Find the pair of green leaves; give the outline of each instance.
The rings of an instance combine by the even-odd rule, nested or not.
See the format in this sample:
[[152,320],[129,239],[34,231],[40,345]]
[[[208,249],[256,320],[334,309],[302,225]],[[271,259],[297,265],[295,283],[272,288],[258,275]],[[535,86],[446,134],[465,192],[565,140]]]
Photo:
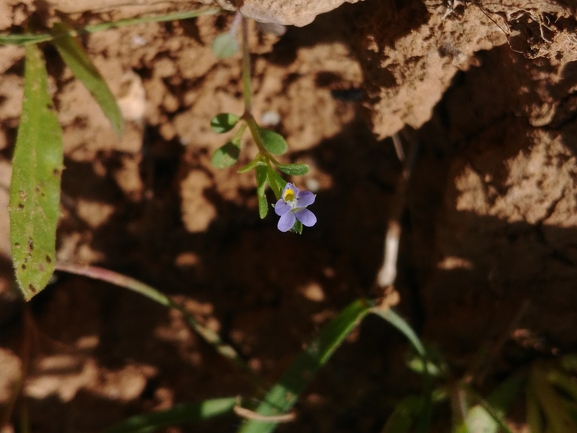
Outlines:
[[[257,191],[259,207],[259,214],[261,218],[266,217],[269,207],[265,192],[267,185],[270,185],[276,197],[279,199],[286,182],[277,172],[274,167],[275,166],[282,172],[289,175],[302,175],[307,173],[309,168],[306,164],[280,164],[272,155],[281,155],[287,152],[288,146],[285,139],[279,134],[271,130],[258,127],[255,123],[250,131],[259,135],[254,139],[261,142],[264,149],[248,164],[237,171],[241,174],[254,169],[256,175]],[[231,131],[240,122],[242,124],[231,140],[216,150],[212,157],[212,164],[217,168],[224,168],[232,166],[237,162],[240,155],[242,137],[250,121],[255,122],[250,118],[247,122],[241,117],[231,113],[220,113],[211,120],[211,127],[214,132],[220,134]]]
[[[241,126],[237,132],[229,142],[217,149],[213,155],[212,160],[213,165],[217,168],[226,168],[232,166],[237,162],[240,152],[241,140],[247,125],[240,116],[230,113],[220,113],[211,120],[211,127],[214,132],[218,134],[229,132],[240,122]],[[266,151],[272,155],[282,155],[288,151],[288,146],[286,140],[279,134],[271,130],[257,127],[258,133]],[[283,172],[289,175],[303,175],[307,173],[309,168],[307,164],[282,164],[272,158],[268,158]],[[240,173],[246,172],[262,164],[265,159],[257,157],[250,163],[237,171]]]
[[[30,299],[45,287],[53,273],[56,257],[56,231],[60,207],[60,181],[63,168],[62,131],[49,94],[47,74],[42,53],[38,45],[26,45],[24,88],[22,111],[13,158],[13,170],[10,188],[10,200],[9,207],[11,252],[18,285],[26,300]],[[123,118],[113,94],[78,42],[71,35],[71,31],[62,24],[56,24],[52,30],[52,41],[62,58],[77,78],[81,80],[94,97],[111,123],[116,133],[121,137],[123,130]]]

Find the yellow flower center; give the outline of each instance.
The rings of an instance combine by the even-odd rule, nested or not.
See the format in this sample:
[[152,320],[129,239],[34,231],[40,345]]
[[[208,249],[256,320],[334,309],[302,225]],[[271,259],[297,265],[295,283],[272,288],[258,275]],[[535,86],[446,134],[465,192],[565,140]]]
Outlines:
[[284,194],[284,196],[283,198],[285,202],[290,202],[294,200],[295,198],[295,192],[291,188],[287,188]]

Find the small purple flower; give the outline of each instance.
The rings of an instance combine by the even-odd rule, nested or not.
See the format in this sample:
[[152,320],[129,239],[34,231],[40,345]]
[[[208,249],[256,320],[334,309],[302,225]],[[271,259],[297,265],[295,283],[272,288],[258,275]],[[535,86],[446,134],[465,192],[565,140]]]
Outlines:
[[276,214],[280,216],[277,226],[281,232],[285,232],[291,229],[297,220],[307,227],[311,227],[315,225],[317,221],[316,216],[309,210],[305,208],[315,202],[315,195],[309,191],[301,191],[291,183],[287,183],[282,192],[281,197],[276,203],[274,207]]

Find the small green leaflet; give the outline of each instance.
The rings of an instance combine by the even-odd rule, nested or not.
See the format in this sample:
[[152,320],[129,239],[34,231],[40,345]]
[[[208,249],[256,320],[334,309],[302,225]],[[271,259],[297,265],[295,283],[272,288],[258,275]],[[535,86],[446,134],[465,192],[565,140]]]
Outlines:
[[252,161],[248,164],[242,167],[241,169],[237,170],[237,173],[245,173],[249,171],[258,166],[265,166],[268,164],[267,163],[257,157]]
[[211,161],[215,168],[225,168],[234,165],[237,161],[240,154],[241,140],[247,125],[243,124],[229,142],[219,148],[213,153]]
[[211,161],[215,168],[226,168],[234,165],[237,161],[239,157],[240,153],[240,147],[231,141],[229,141],[224,145],[217,149],[213,154]]
[[36,45],[26,45],[24,95],[22,111],[13,158],[13,170],[10,188],[10,200],[9,204],[11,252],[17,280],[25,299],[29,300],[45,287],[52,275],[55,264],[55,251],[56,231],[60,208],[60,180],[63,167],[62,131],[56,114],[53,110],[48,88],[47,74],[42,53]]
[[306,164],[279,164],[276,166],[280,169],[279,170],[289,175],[302,175],[306,174],[309,170],[309,166]]
[[227,32],[217,36],[213,41],[212,47],[212,51],[214,55],[218,58],[222,59],[231,57],[238,52],[239,46],[235,35],[229,32]]
[[220,113],[214,117],[211,121],[211,128],[215,133],[219,134],[227,132],[231,130],[237,123],[240,117],[234,114],[230,113]]
[[123,133],[124,121],[119,107],[114,96],[103,78],[88,57],[80,45],[70,34],[70,30],[61,23],[56,23],[52,31],[54,35],[53,43],[56,47],[61,57],[74,74],[87,88],[98,103],[106,116],[110,121],[116,134],[121,137]]
[[267,151],[274,155],[280,155],[286,153],[288,149],[287,141],[279,134],[271,130],[265,129],[259,127],[258,131],[261,138],[264,146]]
[[259,208],[259,214],[261,219],[265,218],[268,212],[268,204],[265,193],[267,181],[267,166],[263,166],[259,165],[255,169],[257,185],[257,192]]

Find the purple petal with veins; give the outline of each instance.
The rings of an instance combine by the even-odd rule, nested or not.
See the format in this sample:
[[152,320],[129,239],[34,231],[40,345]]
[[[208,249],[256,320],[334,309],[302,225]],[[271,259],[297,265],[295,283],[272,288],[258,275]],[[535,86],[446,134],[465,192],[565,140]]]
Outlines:
[[296,218],[295,213],[291,212],[288,212],[281,216],[278,222],[277,227],[281,232],[285,232],[289,230],[293,227],[296,220]]
[[280,216],[287,214],[291,210],[291,206],[281,199],[279,199],[276,203],[274,207],[275,213]]
[[[315,225],[317,221],[317,219],[315,215],[310,210],[306,209],[300,209],[300,210],[293,212],[296,217],[303,225],[307,227],[311,227]],[[289,215],[294,214],[292,213],[287,214]]]
[[297,208],[303,208],[308,206],[314,203],[315,199],[315,195],[310,191],[304,191],[298,195],[297,202]]

